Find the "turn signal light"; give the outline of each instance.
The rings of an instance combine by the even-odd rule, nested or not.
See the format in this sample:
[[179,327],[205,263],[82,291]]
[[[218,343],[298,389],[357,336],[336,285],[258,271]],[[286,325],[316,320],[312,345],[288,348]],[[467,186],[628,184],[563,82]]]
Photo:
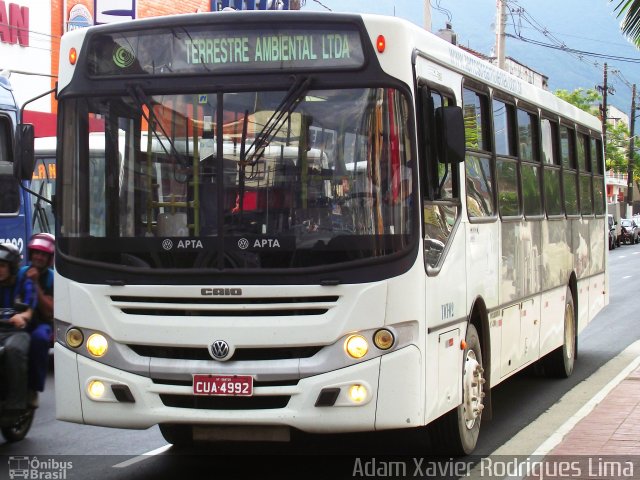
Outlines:
[[71,65],[75,65],[77,60],[77,53],[76,49],[72,47],[69,51],[69,62]]
[[394,336],[392,332],[386,329],[379,329],[374,335],[373,339],[375,344],[378,349],[383,350],[388,350],[393,346],[394,342]]
[[84,338],[82,331],[77,328],[73,327],[67,330],[65,337],[67,345],[73,348],[76,348],[83,344]]

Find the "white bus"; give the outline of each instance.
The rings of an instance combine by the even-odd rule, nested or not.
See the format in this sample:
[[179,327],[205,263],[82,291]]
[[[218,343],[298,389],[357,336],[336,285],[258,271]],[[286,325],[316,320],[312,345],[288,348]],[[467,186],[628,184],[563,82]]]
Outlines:
[[[194,439],[288,440],[295,431],[319,433],[410,429],[412,441],[432,435],[448,454],[468,454],[475,448],[481,424],[491,413],[491,388],[534,362],[550,376],[570,376],[576,358],[578,334],[608,302],[603,155],[599,120],[400,19],[379,16],[284,12],[222,12],[157,18],[78,30],[63,36],[58,86],[59,116],[56,205],[56,407],[59,420],[140,430],[158,424],[169,443],[188,443]],[[104,161],[91,160],[89,125],[98,123],[104,139]]]

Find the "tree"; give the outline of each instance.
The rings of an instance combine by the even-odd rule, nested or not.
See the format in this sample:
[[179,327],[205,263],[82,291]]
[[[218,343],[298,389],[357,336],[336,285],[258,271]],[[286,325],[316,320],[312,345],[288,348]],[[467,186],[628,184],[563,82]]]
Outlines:
[[[624,16],[624,17],[621,23],[621,29],[624,34],[638,46],[640,47],[640,0],[617,0],[618,4],[615,8],[618,17]],[[611,2],[614,0],[608,0]]]
[[626,173],[628,162],[627,154],[630,134],[626,125],[619,121],[616,126],[610,124],[607,130],[607,143],[605,147],[605,161],[607,170],[611,170],[618,173]]
[[570,92],[568,90],[560,89],[555,91],[554,94],[560,98],[589,113],[596,115],[598,114],[598,103],[601,99],[601,95],[594,89],[588,89],[578,88]]

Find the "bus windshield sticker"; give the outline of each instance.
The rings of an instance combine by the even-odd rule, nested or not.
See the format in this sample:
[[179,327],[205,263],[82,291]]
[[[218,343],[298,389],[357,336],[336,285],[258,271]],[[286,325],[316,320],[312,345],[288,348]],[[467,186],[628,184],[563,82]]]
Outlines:
[[304,30],[297,28],[254,30],[250,29],[240,30],[194,28],[170,31],[162,29],[144,32],[133,32],[105,34],[94,37],[89,45],[88,64],[89,74],[99,76],[144,75],[163,75],[193,73],[236,73],[240,70],[293,70],[317,68],[358,68],[364,65],[364,54],[359,32],[353,28],[321,30]]

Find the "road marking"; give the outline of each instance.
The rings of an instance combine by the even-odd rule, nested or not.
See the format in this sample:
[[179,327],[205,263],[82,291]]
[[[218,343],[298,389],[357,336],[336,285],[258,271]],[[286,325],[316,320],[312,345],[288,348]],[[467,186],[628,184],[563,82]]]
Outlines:
[[145,453],[120,463],[112,466],[112,468],[125,468],[145,460],[149,459],[154,456],[162,453],[166,451],[172,447],[172,444],[167,444],[167,445]]

